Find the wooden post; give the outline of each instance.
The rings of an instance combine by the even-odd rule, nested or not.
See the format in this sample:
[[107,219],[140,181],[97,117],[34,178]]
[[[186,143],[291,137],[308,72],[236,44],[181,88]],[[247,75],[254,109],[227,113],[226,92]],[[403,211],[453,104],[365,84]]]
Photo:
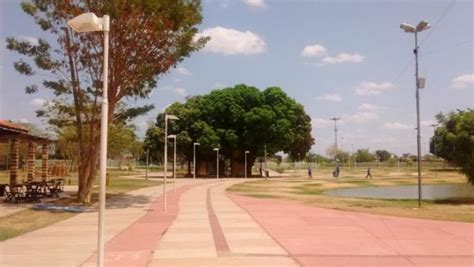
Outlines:
[[19,155],[19,140],[15,139],[13,139],[11,143],[11,147],[10,172],[10,185],[14,185],[17,184],[18,171]]
[[42,146],[42,165],[41,172],[42,180],[45,181],[47,180],[48,174],[48,144],[46,143],[45,142]]
[[35,178],[35,165],[36,147],[36,143],[32,142],[31,141],[28,145],[27,160],[27,180],[29,181],[33,181]]

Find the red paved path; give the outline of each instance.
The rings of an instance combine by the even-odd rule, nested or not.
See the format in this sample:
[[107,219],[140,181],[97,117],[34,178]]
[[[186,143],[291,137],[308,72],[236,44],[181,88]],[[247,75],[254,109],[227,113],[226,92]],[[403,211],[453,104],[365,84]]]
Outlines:
[[[160,240],[162,236],[177,216],[179,211],[179,199],[182,193],[188,190],[195,185],[188,185],[177,188],[175,193],[168,192],[167,197],[167,211],[163,213],[163,197],[156,198],[150,205],[146,214],[128,227],[105,245],[105,249],[104,266],[125,266],[129,267],[138,266],[145,266],[152,259],[152,253],[159,245]],[[96,262],[96,255],[92,255],[86,262],[85,266]]]
[[252,198],[230,194],[231,198],[251,215],[259,224],[297,260],[304,266],[336,266],[340,267],[349,266],[359,266],[363,267],[372,266],[417,266],[474,267],[474,224],[425,220],[375,215],[319,208],[282,200]]

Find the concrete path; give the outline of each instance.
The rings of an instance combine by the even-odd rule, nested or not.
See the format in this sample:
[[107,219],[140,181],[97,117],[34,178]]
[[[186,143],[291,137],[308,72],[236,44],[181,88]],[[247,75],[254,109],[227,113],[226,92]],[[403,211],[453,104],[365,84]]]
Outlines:
[[[95,253],[97,244],[97,212],[86,212],[49,226],[6,241],[0,242],[0,266],[78,266],[85,262]],[[161,196],[162,192],[162,186],[139,189],[128,193],[122,197],[119,197],[108,200],[107,204],[106,219],[106,230],[105,237],[107,241],[115,237],[121,232],[147,213],[150,205],[155,198]],[[184,185],[189,184],[191,180],[180,179],[177,184],[178,188]],[[166,188],[172,191],[174,186],[168,186]]]
[[361,213],[324,209],[282,200],[260,199],[235,195],[231,195],[232,199],[252,215],[255,220],[284,247],[304,266],[335,266],[342,267],[349,266],[353,267],[382,266],[470,267],[474,267],[474,224],[453,222],[424,220],[396,217],[373,215]]
[[298,266],[292,258],[288,257],[288,253],[273,240],[249,215],[226,196],[224,189],[238,181],[226,181],[222,180],[194,187],[182,195],[180,202],[180,211],[177,218],[163,237],[158,248],[155,252],[149,266],[191,266],[195,267],[204,266]]

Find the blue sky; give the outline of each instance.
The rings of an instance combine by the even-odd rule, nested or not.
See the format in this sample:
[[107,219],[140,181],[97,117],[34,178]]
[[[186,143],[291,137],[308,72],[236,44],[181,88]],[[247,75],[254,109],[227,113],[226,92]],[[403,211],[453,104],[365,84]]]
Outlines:
[[[435,113],[474,107],[473,32],[474,1],[354,1],[226,0],[203,0],[204,21],[200,27],[200,34],[212,36],[212,40],[204,49],[183,62],[178,68],[163,76],[149,99],[141,100],[136,104],[153,103],[157,108],[148,115],[137,119],[136,123],[142,130],[165,106],[176,101],[184,101],[186,95],[204,94],[213,89],[243,83],[263,89],[270,86],[279,86],[304,106],[313,121],[313,136],[316,142],[313,151],[323,154],[334,141],[333,123],[327,119],[335,116],[343,118],[339,124],[339,142],[345,150],[369,147],[372,151],[382,148],[398,153],[416,151],[415,123],[416,124],[413,56],[414,36],[399,29],[400,22],[416,24],[423,19],[429,20],[433,28],[420,34],[420,75],[427,78],[427,86],[421,91],[422,153],[428,153],[427,143],[432,134],[429,124],[433,123]],[[40,123],[33,110],[53,96],[44,91],[34,95],[24,95],[24,86],[36,80],[20,76],[11,67],[16,54],[0,49],[0,118]],[[15,36],[33,41],[44,35],[20,9],[19,1],[7,0],[0,2],[0,39],[4,40],[6,36]]]

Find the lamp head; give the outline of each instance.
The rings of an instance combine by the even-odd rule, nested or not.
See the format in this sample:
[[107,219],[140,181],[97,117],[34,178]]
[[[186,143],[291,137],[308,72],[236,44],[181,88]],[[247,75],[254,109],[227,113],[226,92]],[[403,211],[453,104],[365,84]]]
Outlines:
[[165,117],[165,119],[172,120],[179,120],[179,118],[178,117],[174,115],[170,115],[166,114]]
[[176,135],[168,135],[168,139],[176,139]]
[[250,151],[246,150],[248,151],[245,151],[246,154],[250,153]]
[[90,12],[89,13],[85,13],[75,17],[67,22],[68,25],[75,31],[81,33],[83,32],[102,31],[104,27],[103,28],[103,23],[104,19],[102,18],[98,18],[94,13]]
[[406,32],[410,33],[414,33],[416,31],[415,27],[407,23],[402,23],[400,26],[400,28]]
[[219,151],[219,148],[215,148],[212,150],[216,151]]
[[421,31],[429,29],[431,27],[429,23],[425,20],[421,20],[423,21],[420,21],[416,28],[417,33],[418,32],[422,32]]
[[195,146],[199,146],[201,144],[196,142],[194,144]]

